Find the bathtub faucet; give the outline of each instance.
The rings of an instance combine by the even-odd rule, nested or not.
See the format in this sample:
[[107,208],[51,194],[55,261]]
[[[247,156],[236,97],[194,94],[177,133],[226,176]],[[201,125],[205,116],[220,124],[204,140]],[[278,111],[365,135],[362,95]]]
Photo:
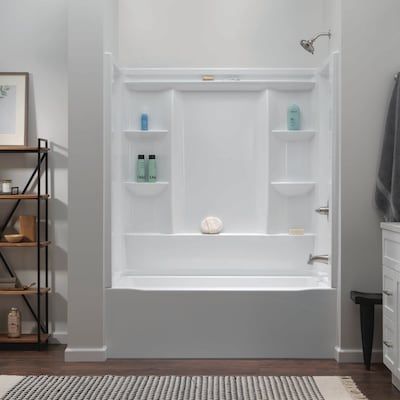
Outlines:
[[313,256],[311,253],[309,256],[308,264],[312,264],[315,262],[319,262],[323,263],[328,264],[329,260],[329,256],[327,255],[319,255]]

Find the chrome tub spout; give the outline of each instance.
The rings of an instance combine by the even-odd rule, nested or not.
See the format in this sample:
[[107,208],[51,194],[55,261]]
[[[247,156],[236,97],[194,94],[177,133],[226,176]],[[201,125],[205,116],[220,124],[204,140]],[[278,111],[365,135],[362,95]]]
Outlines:
[[309,255],[308,264],[310,265],[314,263],[314,262],[318,262],[328,264],[329,260],[329,256],[327,255],[318,255],[314,256],[311,254]]

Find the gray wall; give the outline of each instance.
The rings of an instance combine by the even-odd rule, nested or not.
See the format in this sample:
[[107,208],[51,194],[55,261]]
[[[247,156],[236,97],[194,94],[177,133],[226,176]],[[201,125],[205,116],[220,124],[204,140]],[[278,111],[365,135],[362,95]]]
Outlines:
[[[67,305],[67,237],[68,181],[67,104],[67,37],[66,0],[16,0],[2,2],[0,32],[0,71],[19,71],[30,73],[29,126],[29,144],[35,145],[37,136],[49,139],[52,144],[52,151],[50,155],[50,165],[52,170],[51,185],[50,217],[51,221],[50,233],[53,244],[50,251],[50,262],[53,273],[52,279],[53,293],[51,297],[51,315],[57,337],[65,342]],[[32,156],[2,156],[0,158],[0,178],[12,178],[16,185],[22,186],[31,173],[28,168],[34,165]],[[24,282],[35,281],[34,268],[35,263],[34,250],[18,251],[8,250],[5,255],[15,266]],[[19,299],[11,298],[2,302],[0,308],[0,330],[4,332],[7,308],[15,304],[21,308],[26,331],[31,329],[30,317],[26,308]],[[0,204],[0,219],[3,218],[10,205]],[[26,213],[33,213],[34,209],[25,204],[22,210]],[[4,271],[0,266],[0,276]]]
[[316,0],[201,0],[119,0],[119,63],[126,67],[252,67],[307,67],[319,65],[328,55],[326,42],[318,46],[318,50],[313,57],[298,46],[300,39],[307,39],[317,32],[326,29],[326,18],[327,6],[326,1]]
[[[379,219],[374,204],[374,190],[381,143],[388,103],[394,83],[393,74],[400,69],[400,55],[399,51],[400,33],[398,18],[400,14],[400,3],[396,0],[354,0],[342,2],[342,108],[341,179],[342,219],[341,312],[340,346],[345,349],[360,349],[360,341],[358,308],[350,301],[349,294],[351,289],[375,292],[381,292],[381,249]],[[378,317],[377,326],[382,322]]]

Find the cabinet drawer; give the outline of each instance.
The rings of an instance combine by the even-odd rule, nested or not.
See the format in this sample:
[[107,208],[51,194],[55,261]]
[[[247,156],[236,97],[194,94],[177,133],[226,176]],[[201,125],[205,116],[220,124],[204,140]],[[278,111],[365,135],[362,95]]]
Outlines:
[[397,282],[400,276],[400,274],[390,268],[383,266],[383,287],[382,291],[383,293],[383,315],[392,321],[394,321],[396,304],[397,300],[396,301],[397,293]]
[[394,323],[390,320],[384,316],[383,319],[383,361],[386,366],[394,373],[396,362],[396,336],[394,328]]
[[382,246],[383,256],[383,264],[392,268],[396,269],[400,272],[400,234],[388,231],[384,231],[383,234]]

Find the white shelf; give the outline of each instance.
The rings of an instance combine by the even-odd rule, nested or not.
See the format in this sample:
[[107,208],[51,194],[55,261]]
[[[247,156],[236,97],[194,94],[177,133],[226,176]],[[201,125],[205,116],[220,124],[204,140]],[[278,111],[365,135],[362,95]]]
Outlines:
[[168,187],[169,183],[167,182],[153,182],[155,183],[149,182],[124,182],[125,187],[133,194],[139,196],[155,196],[160,194]]
[[310,140],[315,136],[316,132],[313,130],[272,130],[273,134],[279,139],[283,141],[290,142],[304,141],[308,141]]
[[229,79],[223,79],[211,81],[205,81],[192,79],[186,80],[146,80],[137,79],[124,81],[127,87],[133,90],[144,91],[156,91],[173,89],[177,89],[185,91],[198,90],[210,91],[214,90],[218,91],[222,89],[227,91],[232,90],[237,90],[258,91],[264,89],[271,89],[281,91],[311,91],[315,86],[315,80],[306,79],[270,80],[257,80],[245,79],[241,80]]
[[261,237],[265,238],[270,237],[295,238],[316,237],[315,233],[306,233],[303,235],[290,235],[287,233],[273,233],[269,234],[255,233],[223,233],[212,235],[214,234],[206,234],[189,232],[187,233],[155,233],[157,232],[146,233],[126,232],[124,235],[128,237],[160,237],[158,236],[167,237],[205,237],[209,238],[222,237]]
[[168,130],[157,129],[147,130],[146,130],[127,129],[123,131],[127,137],[132,138],[150,139],[159,138],[167,134]]
[[313,190],[315,186],[315,182],[309,181],[288,182],[286,181],[274,181],[270,183],[275,189],[279,193],[285,196],[289,197],[305,195],[306,194]]

